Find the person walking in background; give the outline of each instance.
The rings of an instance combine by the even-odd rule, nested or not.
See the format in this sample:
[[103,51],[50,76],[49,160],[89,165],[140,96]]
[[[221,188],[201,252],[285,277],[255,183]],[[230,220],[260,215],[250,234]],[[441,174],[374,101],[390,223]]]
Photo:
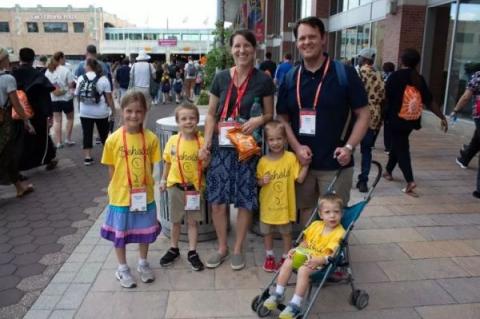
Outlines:
[[[236,226],[236,236],[231,263],[231,269],[239,270],[245,267],[245,261],[242,249],[252,217],[252,212],[258,209],[256,170],[258,157],[254,156],[248,160],[239,161],[237,150],[227,143],[226,129],[235,125],[239,118],[247,120],[241,126],[243,133],[250,135],[257,129],[261,127],[273,117],[273,96],[275,88],[271,78],[254,67],[255,61],[256,40],[254,34],[247,30],[237,30],[230,38],[231,51],[234,61],[234,66],[215,75],[211,88],[208,112],[205,125],[205,142],[200,151],[200,160],[208,159],[211,152],[211,161],[207,175],[207,182],[206,199],[212,206],[212,217],[218,240],[218,249],[206,260],[206,266],[210,268],[216,268],[226,259],[229,254],[227,242],[227,207],[231,204],[238,208],[238,212]],[[251,111],[255,101],[261,104],[263,115],[251,116]]]
[[128,58],[124,58],[121,63],[121,64],[117,69],[115,75],[115,79],[118,84],[119,90],[118,98],[118,102],[121,103],[121,101],[122,97],[126,94],[130,80],[130,68],[129,64],[130,62]]
[[[460,111],[473,100],[472,111],[472,115],[475,125],[475,130],[469,144],[462,150],[460,150],[460,156],[456,158],[456,163],[462,168],[467,168],[470,162],[480,150],[480,71],[476,71],[473,75],[466,88],[465,91],[457,103],[452,112],[451,117],[456,117],[458,112]],[[477,182],[476,189],[472,194],[475,198],[480,198],[480,157],[479,160],[479,165],[477,176]]]
[[58,162],[56,158],[56,148],[50,136],[49,131],[52,123],[53,109],[50,93],[56,89],[43,72],[38,70],[33,67],[35,52],[30,48],[23,48],[19,50],[20,66],[11,73],[16,79],[18,90],[24,91],[33,110],[33,116],[30,121],[35,130],[35,134],[26,134],[23,139],[21,155],[19,159],[19,167],[20,171],[27,170],[44,165],[46,170],[50,170],[56,167]]
[[164,72],[161,78],[160,82],[160,86],[162,94],[162,103],[165,104],[168,102],[170,95],[171,88],[170,81],[169,73],[168,72]]
[[172,83],[173,89],[175,96],[175,100],[177,104],[179,104],[182,98],[183,81],[181,77],[181,73],[182,72],[178,71],[176,72],[176,76]]
[[410,154],[409,136],[414,129],[417,130],[421,128],[421,115],[424,105],[432,111],[441,121],[441,126],[445,133],[448,129],[448,123],[438,106],[433,100],[432,95],[424,79],[418,72],[416,68],[420,62],[420,55],[418,51],[414,49],[409,48],[404,50],[401,56],[401,68],[390,75],[386,83],[385,87],[387,103],[386,106],[386,117],[391,125],[392,139],[391,138],[392,146],[383,177],[389,181],[393,180],[392,172],[397,164],[397,162],[403,174],[407,184],[402,190],[406,194],[415,197],[419,196],[414,190],[417,185],[414,180]]
[[204,75],[204,70],[203,66],[197,63],[196,65],[197,69],[197,75],[195,80],[195,84],[194,91],[195,96],[199,96],[201,91],[203,87],[204,79],[205,73]]
[[276,72],[276,67],[277,69],[276,63],[271,60],[272,56],[271,52],[266,52],[265,57],[267,58],[260,64],[259,69],[264,72],[271,77],[274,77]]
[[16,197],[21,198],[34,190],[33,185],[21,181],[18,166],[18,157],[17,159],[18,149],[22,147],[17,143],[23,134],[23,126],[21,129],[22,132],[18,132],[14,127],[14,123],[11,116],[13,108],[23,122],[19,125],[28,127],[31,131],[31,125],[27,119],[27,115],[20,103],[16,92],[17,88],[16,81],[14,77],[6,72],[10,65],[9,56],[8,51],[4,48],[0,47],[0,184],[5,185],[13,184],[16,189]]
[[371,48],[365,48],[360,51],[357,59],[359,67],[359,75],[364,85],[368,98],[368,107],[370,115],[369,127],[361,142],[361,153],[362,157],[361,162],[361,172],[358,176],[358,181],[356,186],[360,192],[364,193],[368,192],[368,176],[370,171],[372,158],[372,149],[374,145],[382,123],[382,110],[385,100],[385,92],[384,83],[380,72],[376,71],[373,66],[375,58],[375,50]]
[[279,87],[280,87],[283,82],[285,76],[290,70],[293,66],[292,60],[292,56],[289,52],[284,55],[284,59],[283,62],[279,64],[276,70],[274,78],[274,82],[278,88]]
[[[53,124],[56,149],[61,148],[65,145],[70,146],[74,145],[75,143],[72,139],[72,133],[74,117],[74,109],[72,89],[74,88],[74,80],[72,72],[68,68],[64,66],[65,60],[64,52],[59,51],[53,55],[45,73],[46,76],[55,87],[55,91],[51,92],[51,96],[53,111]],[[63,144],[62,138],[62,112],[65,113],[67,121],[66,126],[66,138]]]
[[79,100],[80,117],[83,135],[84,165],[88,166],[92,165],[94,161],[91,155],[93,134],[94,125],[96,126],[100,137],[101,143],[105,145],[109,130],[109,115],[114,119],[115,109],[111,92],[111,87],[106,76],[102,75],[102,67],[96,59],[91,58],[86,60],[85,69],[86,73],[79,78],[75,93]]
[[[130,80],[129,89],[136,91],[142,92],[146,98],[148,110],[150,109],[152,101],[152,97],[150,93],[150,83],[152,79],[155,79],[156,71],[152,64],[149,61],[151,57],[142,50],[141,50],[136,58],[136,62],[132,66],[130,72]],[[144,125],[147,125],[148,117],[148,112],[146,113],[147,117],[144,122]]]
[[188,62],[186,63],[184,68],[185,80],[184,82],[185,94],[186,99],[190,102],[193,102],[193,98],[192,95],[195,82],[198,72],[198,71],[195,65],[191,56],[188,57]]
[[[382,116],[384,121],[383,125],[384,143],[384,152],[388,155],[391,149],[391,130],[388,119],[386,117],[385,119],[384,109],[383,112]],[[385,62],[382,67],[383,71],[383,75],[382,73],[384,84],[395,70],[395,65],[391,62]]]
[[121,105],[123,126],[115,131],[106,141],[102,157],[102,164],[108,166],[110,178],[108,189],[109,204],[107,210],[105,221],[101,228],[101,237],[113,242],[118,263],[115,276],[123,288],[136,288],[136,282],[131,273],[126,260],[126,244],[139,243],[139,257],[137,268],[141,281],[148,284],[155,280],[155,276],[147,260],[149,245],[154,242],[161,231],[161,227],[157,220],[156,207],[154,196],[154,187],[155,183],[152,175],[155,164],[161,159],[159,141],[154,133],[147,129],[143,129],[143,123],[147,109],[146,100],[142,92],[134,91],[124,96]]
[[86,60],[90,58],[99,60],[98,61],[102,69],[102,74],[107,77],[108,80],[111,86],[113,84],[111,71],[110,66],[106,63],[97,59],[97,53],[97,49],[96,46],[91,44],[86,47],[86,49],[85,60],[80,62],[75,71],[74,74],[77,79],[81,76],[86,73],[86,67],[85,69]]

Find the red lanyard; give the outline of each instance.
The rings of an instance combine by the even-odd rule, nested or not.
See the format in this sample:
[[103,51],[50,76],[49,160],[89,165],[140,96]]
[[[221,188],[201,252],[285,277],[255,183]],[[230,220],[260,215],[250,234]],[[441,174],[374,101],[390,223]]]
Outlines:
[[[134,188],[133,187],[130,171],[128,157],[128,149],[126,135],[126,130],[124,126],[123,129],[123,142],[124,152],[126,163],[127,173],[127,177],[130,189]],[[144,133],[143,128],[141,131],[143,146],[144,169],[144,186],[148,185],[147,184],[147,158],[146,145]]]
[[[180,154],[180,141],[182,138],[181,133],[179,133],[177,141],[176,154],[178,167],[182,184],[186,191],[187,182],[186,182],[181,163]],[[198,178],[199,186],[198,190],[200,190],[201,186],[202,178],[202,161],[198,159]],[[198,148],[197,152],[200,148],[200,143],[199,138],[197,133],[195,136]]]
[[[331,59],[327,58],[326,65],[320,82],[317,88],[314,100],[312,109],[315,110],[318,103],[318,101],[321,89],[326,75],[330,66],[330,60]],[[297,103],[299,107],[300,111],[303,107],[301,103],[300,92],[301,82],[300,84],[301,78],[302,65],[300,67],[297,74],[297,83],[296,87]]]
[[[247,77],[239,87],[237,87],[237,98],[232,112],[230,117],[235,119],[238,115],[240,107],[241,101],[246,91],[248,84],[253,72],[253,68],[249,73]],[[233,77],[230,83],[227,93],[221,116],[220,121],[224,121],[226,119],[230,101],[233,87],[235,80],[237,76],[237,71],[235,67]]]

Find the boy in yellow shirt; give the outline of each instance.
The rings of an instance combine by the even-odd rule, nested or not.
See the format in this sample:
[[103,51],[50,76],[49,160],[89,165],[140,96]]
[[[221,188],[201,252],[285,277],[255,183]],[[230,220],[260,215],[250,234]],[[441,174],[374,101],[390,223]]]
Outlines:
[[[302,300],[310,284],[310,274],[320,268],[328,262],[328,258],[334,254],[338,247],[345,233],[345,231],[341,224],[343,202],[339,196],[334,194],[328,194],[319,199],[319,215],[321,220],[312,222],[304,231],[304,237],[300,247],[305,248],[309,253],[306,262],[298,268],[295,292],[290,302],[287,306],[280,314],[279,318],[285,319],[294,317],[299,314]],[[270,310],[276,309],[278,302],[284,297],[285,288],[292,273],[293,267],[293,256],[296,250],[292,249],[280,270],[275,291],[264,303],[265,307]]]
[[203,196],[204,180],[203,170],[208,164],[198,159],[198,151],[203,146],[204,140],[197,130],[197,126],[199,119],[199,110],[194,104],[182,104],[175,109],[175,117],[179,127],[179,133],[171,136],[167,142],[163,155],[164,167],[159,190],[168,192],[168,201],[170,217],[172,223],[171,238],[171,247],[160,260],[160,266],[165,267],[171,265],[180,255],[178,246],[182,219],[185,218],[188,228],[189,249],[187,258],[193,270],[200,271],[204,269],[204,264],[200,259],[196,249],[198,237],[198,222],[203,221],[203,213],[205,205]]
[[[292,242],[291,233],[292,229],[291,222],[296,222],[295,182],[302,183],[306,176],[308,170],[308,166],[301,166],[294,153],[285,150],[286,140],[286,131],[284,125],[278,121],[272,120],[265,125],[265,137],[269,150],[268,154],[261,158],[257,166],[257,173],[258,185],[261,187],[259,199],[260,203],[260,230],[264,236],[264,243],[266,251],[266,257],[264,262],[263,269],[268,272],[272,272],[278,269],[286,258],[292,246]],[[283,255],[277,266],[273,250],[273,232],[278,232],[282,235],[283,243]]]

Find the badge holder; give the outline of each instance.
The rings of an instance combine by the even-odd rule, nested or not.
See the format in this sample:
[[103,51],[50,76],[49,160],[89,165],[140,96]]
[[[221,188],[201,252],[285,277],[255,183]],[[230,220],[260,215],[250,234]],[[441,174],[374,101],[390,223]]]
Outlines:
[[185,198],[185,208],[184,206],[185,211],[196,211],[200,210],[200,193],[197,191],[186,191],[184,192]]
[[314,136],[316,132],[316,114],[315,110],[300,110],[300,121],[299,134],[301,135]]
[[130,211],[138,213],[147,211],[147,195],[146,188],[133,188],[131,191]]
[[228,137],[227,135],[229,130],[236,127],[237,123],[234,120],[230,119],[229,120],[224,122],[220,122],[218,125],[219,133],[219,146],[222,147],[234,147],[233,143],[231,141]]

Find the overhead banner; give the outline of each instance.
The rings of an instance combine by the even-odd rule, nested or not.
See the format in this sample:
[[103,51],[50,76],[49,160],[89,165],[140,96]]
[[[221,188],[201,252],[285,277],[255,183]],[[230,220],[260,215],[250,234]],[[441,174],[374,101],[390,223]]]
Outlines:
[[248,29],[253,31],[255,34],[258,42],[264,42],[265,38],[264,12],[265,6],[265,0],[248,0],[248,6],[247,8],[248,12]]

